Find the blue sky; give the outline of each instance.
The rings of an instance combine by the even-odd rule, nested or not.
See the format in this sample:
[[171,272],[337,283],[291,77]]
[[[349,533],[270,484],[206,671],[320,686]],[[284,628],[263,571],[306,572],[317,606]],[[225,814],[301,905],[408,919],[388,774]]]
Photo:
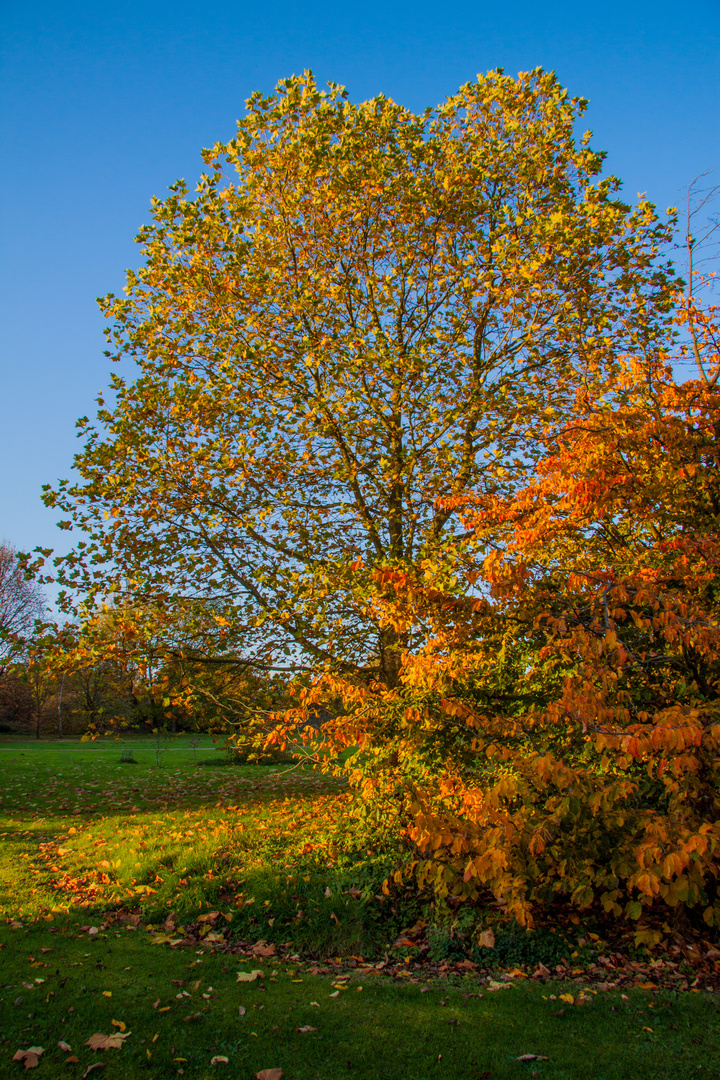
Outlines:
[[106,385],[109,366],[95,296],[122,289],[125,268],[137,264],[138,250],[132,239],[148,215],[149,200],[182,175],[192,183],[201,171],[200,148],[232,136],[235,122],[252,90],[270,91],[280,78],[310,67],[319,81],[340,81],[356,101],[382,93],[415,110],[436,104],[478,73],[501,65],[510,75],[539,65],[555,71],[572,93],[591,99],[584,127],[594,129],[593,147],[608,151],[607,169],[622,178],[627,201],[643,191],[662,208],[682,202],[683,190],[696,175],[713,168],[720,183],[720,0],[695,0],[685,16],[677,2],[580,4],[515,0],[514,4],[391,2],[348,5],[320,3],[259,5],[242,2],[88,4],[39,2],[32,5],[6,4],[0,20],[0,386],[0,537],[25,550],[41,544],[63,550],[68,542],[38,498],[41,485],[67,475],[76,449],[74,419],[94,410],[94,397]]

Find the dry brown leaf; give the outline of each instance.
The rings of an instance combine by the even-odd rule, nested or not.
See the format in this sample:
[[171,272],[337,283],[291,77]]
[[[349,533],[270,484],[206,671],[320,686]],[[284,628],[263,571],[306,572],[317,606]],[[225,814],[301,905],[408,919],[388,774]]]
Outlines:
[[259,978],[262,978],[264,974],[262,970],[254,970],[248,973],[244,972],[237,972],[237,982],[252,982]]
[[535,1054],[525,1054],[516,1058],[516,1061],[520,1062],[541,1061],[546,1061],[550,1059],[546,1056]]
[[114,1048],[121,1049],[125,1039],[129,1037],[130,1032],[122,1033],[118,1032],[110,1035],[105,1035],[101,1033],[96,1033],[87,1040],[85,1045],[89,1046],[95,1051],[102,1049]]
[[70,1064],[79,1063],[79,1059],[74,1055],[70,1055],[66,1060],[66,1064]]
[[318,1029],[309,1025],[304,1025],[295,1029],[295,1030],[301,1033],[305,1033],[314,1032]]
[[82,1075],[81,1080],[85,1080],[88,1075],[95,1070],[105,1067],[106,1062],[97,1062],[88,1066],[86,1070]]
[[26,1050],[18,1049],[11,1060],[24,1063],[25,1069],[30,1069],[38,1066],[40,1056],[44,1053],[44,1049],[40,1047],[31,1047]]
[[276,1068],[268,1069],[262,1070],[256,1074],[256,1080],[282,1080],[283,1074],[282,1069]]
[[222,1063],[227,1064],[229,1063],[229,1059],[227,1057],[219,1055],[215,1055],[211,1060],[210,1064],[214,1065]]
[[276,955],[276,948],[275,944],[267,945],[259,942],[252,949],[253,954],[262,958],[269,958]]
[[212,911],[202,915],[197,919],[198,923],[214,923],[218,918],[220,913],[217,911]]
[[243,1016],[246,1014],[246,1010],[244,1006],[239,1006],[239,1016]]
[[491,928],[484,931],[478,936],[477,943],[481,948],[489,948],[491,949],[495,947],[495,936],[493,931]]
[[65,1052],[70,1052],[71,1048],[67,1042],[63,1041],[58,1041],[58,1048]]

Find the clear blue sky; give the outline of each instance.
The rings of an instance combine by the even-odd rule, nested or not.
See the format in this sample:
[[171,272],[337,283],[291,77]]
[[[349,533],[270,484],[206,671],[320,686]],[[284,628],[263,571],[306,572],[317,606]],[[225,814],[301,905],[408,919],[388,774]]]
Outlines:
[[122,289],[124,268],[136,264],[135,232],[147,218],[148,201],[181,175],[193,182],[201,170],[200,148],[230,137],[248,95],[256,89],[269,92],[280,78],[310,67],[318,79],[344,83],[355,102],[382,93],[415,110],[436,104],[478,73],[501,65],[510,75],[539,65],[554,70],[572,93],[591,99],[585,125],[595,131],[593,145],[608,152],[608,169],[623,179],[628,202],[644,191],[663,209],[682,200],[682,190],[699,172],[720,167],[720,0],[696,0],[684,12],[678,2],[568,3],[556,0],[432,3],[421,0],[357,4],[212,2],[88,4],[40,0],[36,4],[5,3],[0,28],[0,227],[2,244],[0,338],[1,405],[0,536],[24,550],[39,544],[64,549],[68,541],[39,501],[40,484],[68,474],[76,447],[74,419],[94,410],[94,396],[106,385],[108,368],[95,296]]

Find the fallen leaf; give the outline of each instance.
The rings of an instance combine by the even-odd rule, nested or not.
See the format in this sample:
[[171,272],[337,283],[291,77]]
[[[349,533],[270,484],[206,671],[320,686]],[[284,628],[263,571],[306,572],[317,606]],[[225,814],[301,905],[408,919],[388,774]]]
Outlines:
[[35,1068],[39,1063],[40,1056],[44,1053],[44,1049],[40,1047],[31,1047],[26,1050],[18,1049],[11,1060],[24,1063],[25,1069]]
[[214,1065],[222,1063],[227,1064],[229,1063],[229,1059],[227,1057],[219,1055],[215,1055],[211,1060],[210,1065]]
[[330,994],[329,997],[332,998],[337,998],[339,995],[340,991],[336,990],[335,992]]
[[101,1033],[97,1033],[93,1035],[84,1044],[89,1046],[95,1051],[102,1049],[114,1048],[121,1049],[125,1040],[132,1032],[121,1033],[119,1032],[111,1035],[105,1035]]
[[268,1069],[262,1070],[256,1074],[256,1080],[282,1080],[283,1074],[282,1069],[276,1068]]
[[563,1001],[570,1005],[574,1004],[575,1000],[572,994],[567,993],[559,995],[559,1000]]
[[66,1064],[70,1064],[79,1063],[79,1059],[74,1055],[70,1055],[66,1060]]
[[238,1010],[240,1016],[244,1016],[246,1013],[246,1008],[240,1005]]
[[295,1029],[295,1030],[301,1033],[315,1032],[317,1029],[309,1025],[304,1025]]
[[546,1061],[550,1059],[546,1056],[535,1054],[525,1054],[516,1058],[516,1061],[520,1062],[539,1061]]
[[59,1041],[57,1045],[59,1049],[65,1052],[70,1052],[71,1048],[69,1044],[63,1041]]
[[126,1025],[124,1022],[114,1019],[111,1020],[111,1025],[118,1028],[121,1033],[126,1031]]
[[309,1004],[310,1006],[315,1007],[320,1007],[318,1002],[314,1001],[311,1001]]
[[110,991],[104,991],[103,990],[102,995],[108,998],[112,997],[112,992]]
[[508,988],[512,988],[513,984],[510,982],[499,982],[492,980],[490,980],[487,988],[490,992]]
[[492,929],[487,929],[478,936],[477,943],[481,948],[489,948],[491,949],[495,947],[495,936]]
[[276,947],[274,943],[268,945],[264,940],[260,940],[252,947],[251,952],[258,957],[269,958],[276,955]]
[[246,972],[237,972],[237,982],[250,982],[254,981],[258,978],[262,978],[264,974],[262,970],[254,970],[248,973]]
[[106,1062],[97,1062],[90,1065],[82,1075],[81,1080],[85,1080],[88,1075],[95,1070],[105,1067]]

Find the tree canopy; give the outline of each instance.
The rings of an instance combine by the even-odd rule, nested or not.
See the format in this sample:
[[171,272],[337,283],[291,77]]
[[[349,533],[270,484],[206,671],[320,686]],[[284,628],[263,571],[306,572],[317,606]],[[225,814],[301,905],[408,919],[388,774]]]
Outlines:
[[464,525],[453,501],[470,492],[506,499],[527,480],[571,405],[610,378],[627,350],[654,362],[666,342],[672,278],[658,257],[669,231],[645,200],[633,209],[618,199],[619,181],[601,175],[603,156],[574,134],[586,102],[569,96],[553,75],[538,70],[512,78],[496,70],[465,86],[439,106],[417,115],[382,96],[355,106],[336,84],[320,91],[309,73],[280,82],[274,95],[250,97],[234,138],[203,152],[208,169],[193,192],[179,181],[165,200],[153,199],[152,220],[138,235],[144,265],[128,275],[126,296],[103,299],[113,359],[130,363],[130,372],[112,379],[112,404],[101,403],[97,424],[80,421],[87,442],[75,461],[77,478],[44,496],[87,536],[57,565],[60,580],[92,603],[115,587],[130,590],[146,608],[161,605],[222,631],[219,648],[241,653],[259,666],[328,669],[394,686],[408,637],[382,620],[369,601],[376,569],[432,566],[434,577],[449,587],[472,561],[478,536]]

